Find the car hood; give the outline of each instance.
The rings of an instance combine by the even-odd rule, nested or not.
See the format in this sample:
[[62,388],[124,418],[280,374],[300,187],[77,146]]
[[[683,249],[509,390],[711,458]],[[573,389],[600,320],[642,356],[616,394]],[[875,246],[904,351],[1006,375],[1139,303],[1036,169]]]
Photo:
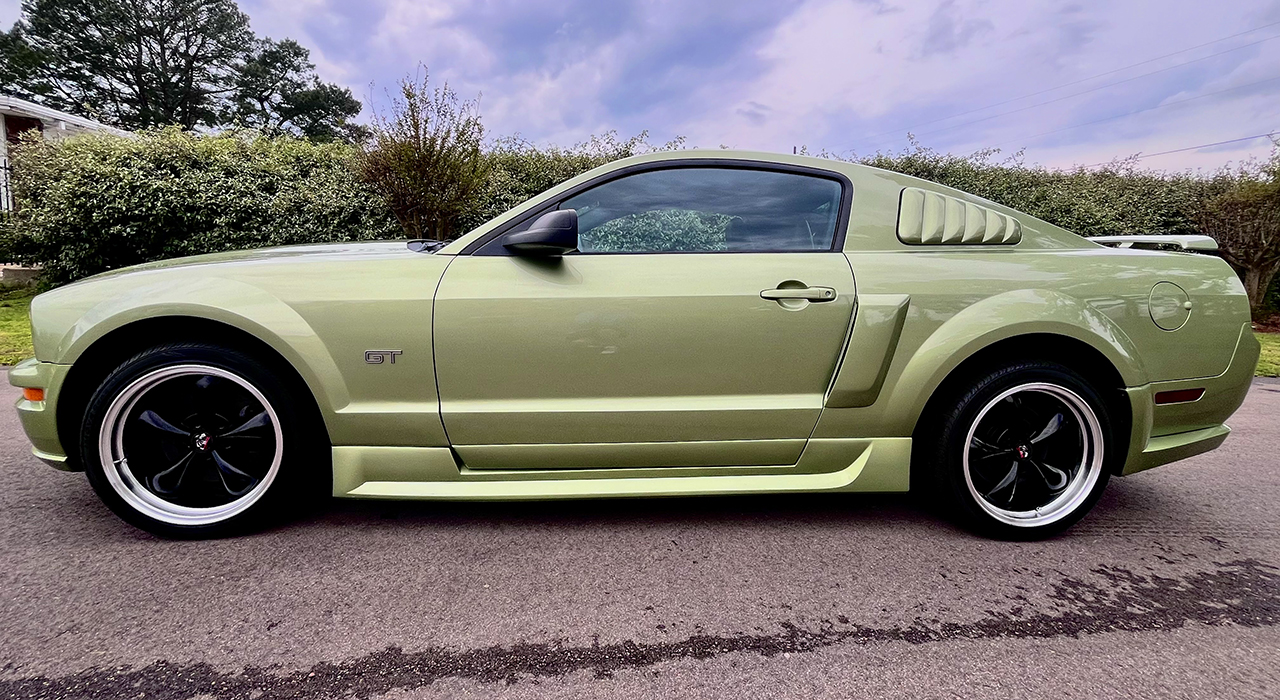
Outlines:
[[195,268],[211,266],[246,265],[265,263],[303,263],[315,260],[327,261],[375,257],[423,255],[408,249],[405,241],[368,241],[282,246],[241,250],[182,257],[150,262],[112,270],[88,277],[67,286],[72,286],[133,273],[181,268]]
[[[336,299],[345,303],[386,302],[388,286],[371,280],[388,280],[400,285],[390,297],[416,303],[432,291],[452,258],[411,251],[404,241],[372,241],[265,248],[203,255],[153,262],[110,271],[36,295],[30,308],[36,356],[46,362],[71,363],[81,348],[76,342],[110,331],[114,326],[163,315],[192,315],[241,327],[266,328],[282,323],[305,335],[309,312],[332,308]],[[266,318],[247,322],[246,315]]]

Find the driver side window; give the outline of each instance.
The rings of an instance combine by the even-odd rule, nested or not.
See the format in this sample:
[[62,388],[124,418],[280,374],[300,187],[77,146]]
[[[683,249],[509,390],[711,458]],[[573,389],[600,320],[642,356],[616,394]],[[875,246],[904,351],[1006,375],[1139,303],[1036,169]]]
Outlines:
[[839,181],[808,175],[741,168],[687,167],[642,172],[607,182],[561,202],[560,208],[574,208],[578,214],[580,253],[733,252],[792,252],[832,250],[842,193]]

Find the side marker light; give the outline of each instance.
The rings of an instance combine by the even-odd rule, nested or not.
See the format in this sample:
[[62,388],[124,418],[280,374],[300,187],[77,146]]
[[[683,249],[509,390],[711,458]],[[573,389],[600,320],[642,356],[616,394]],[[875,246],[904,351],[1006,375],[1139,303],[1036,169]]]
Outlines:
[[1154,400],[1157,405],[1161,405],[1193,402],[1198,400],[1205,394],[1205,389],[1201,388],[1190,389],[1166,391],[1156,393]]

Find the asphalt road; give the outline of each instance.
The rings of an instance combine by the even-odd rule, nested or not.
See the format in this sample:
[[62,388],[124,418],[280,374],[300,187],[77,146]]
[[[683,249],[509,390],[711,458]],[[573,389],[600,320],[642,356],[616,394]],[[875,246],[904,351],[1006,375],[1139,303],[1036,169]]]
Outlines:
[[12,410],[0,410],[0,698],[413,698],[624,697],[628,698],[957,697],[1279,697],[1280,682],[1280,383],[1258,382],[1232,424],[1236,431],[1220,451],[1114,482],[1096,510],[1070,533],[1050,542],[1018,544],[980,540],[918,510],[907,497],[806,496],[523,504],[429,504],[339,503],[326,513],[259,535],[219,542],[160,541],[123,524],[99,504],[82,475],[55,472],[31,457]]

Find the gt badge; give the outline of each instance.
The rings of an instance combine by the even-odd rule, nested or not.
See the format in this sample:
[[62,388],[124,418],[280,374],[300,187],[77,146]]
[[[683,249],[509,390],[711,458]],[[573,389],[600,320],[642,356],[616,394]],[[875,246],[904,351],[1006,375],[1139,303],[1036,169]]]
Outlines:
[[398,350],[369,350],[364,353],[365,362],[369,364],[382,364],[386,362],[394,364],[396,360],[396,356],[403,355],[402,351]]

